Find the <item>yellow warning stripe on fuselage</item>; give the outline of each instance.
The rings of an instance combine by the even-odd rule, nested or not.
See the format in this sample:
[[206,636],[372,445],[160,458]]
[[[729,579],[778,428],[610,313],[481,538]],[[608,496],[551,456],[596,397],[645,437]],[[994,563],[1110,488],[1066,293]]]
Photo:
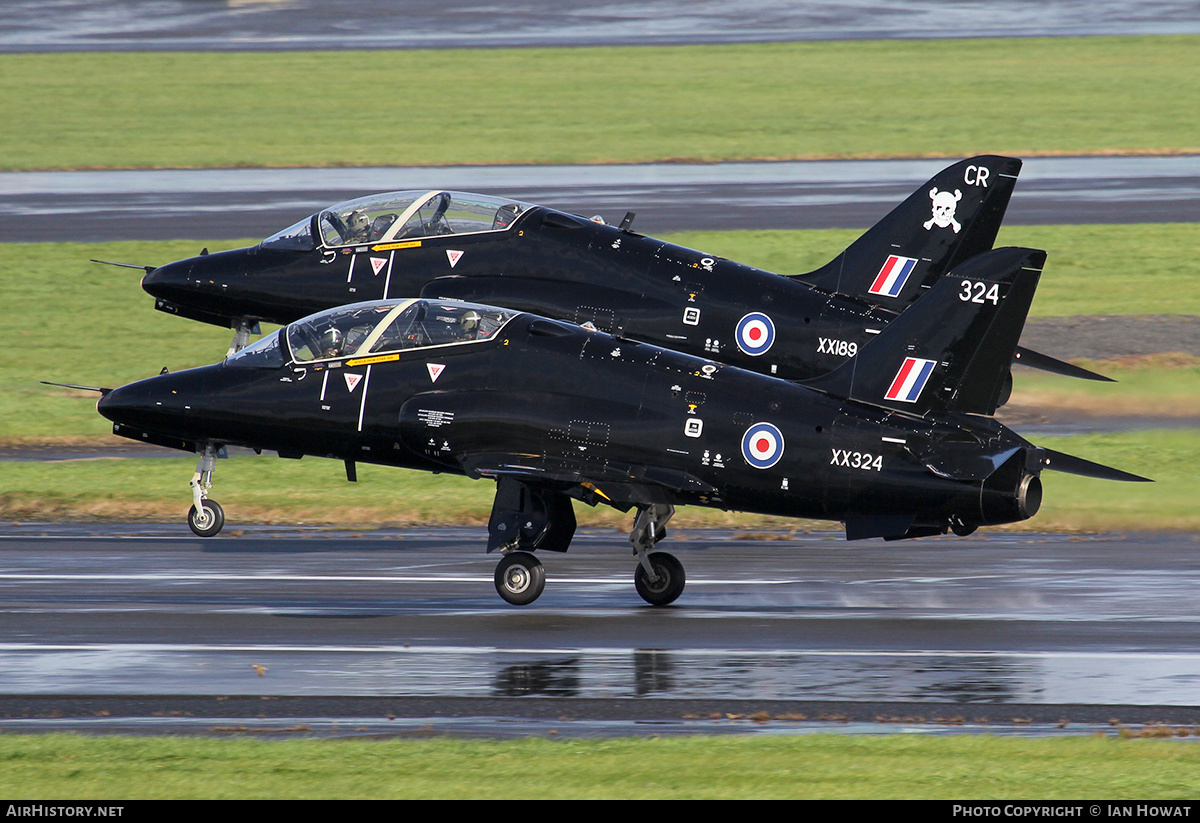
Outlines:
[[347,360],[346,366],[351,367],[375,364],[385,362],[396,361],[400,359],[400,355],[398,354],[381,355],[373,357]]
[[399,249],[416,248],[422,245],[421,240],[381,244],[373,246],[370,249],[375,252]]

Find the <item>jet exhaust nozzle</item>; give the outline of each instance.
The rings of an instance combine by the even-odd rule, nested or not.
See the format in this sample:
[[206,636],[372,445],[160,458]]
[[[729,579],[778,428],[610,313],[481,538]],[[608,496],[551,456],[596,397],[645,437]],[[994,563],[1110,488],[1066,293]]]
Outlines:
[[1038,472],[1032,469],[1040,464],[1041,458],[1037,450],[1019,449],[994,471],[982,484],[980,500],[981,514],[983,521],[980,525],[995,525],[1024,521],[1034,516],[1040,509],[1043,497],[1043,488]]

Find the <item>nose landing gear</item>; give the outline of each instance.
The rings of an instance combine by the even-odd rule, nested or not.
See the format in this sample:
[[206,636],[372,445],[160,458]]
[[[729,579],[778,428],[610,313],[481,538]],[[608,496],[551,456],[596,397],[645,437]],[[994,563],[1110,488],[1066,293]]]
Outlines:
[[208,499],[207,494],[212,485],[211,478],[215,465],[215,459],[223,449],[206,443],[191,481],[193,504],[188,513],[188,524],[193,533],[202,537],[215,536],[224,527],[225,517],[222,507],[215,501]]
[[198,508],[195,504],[190,509],[188,515],[188,525],[195,534],[202,537],[208,537],[216,535],[224,526],[224,513],[220,504],[212,500],[202,499]]

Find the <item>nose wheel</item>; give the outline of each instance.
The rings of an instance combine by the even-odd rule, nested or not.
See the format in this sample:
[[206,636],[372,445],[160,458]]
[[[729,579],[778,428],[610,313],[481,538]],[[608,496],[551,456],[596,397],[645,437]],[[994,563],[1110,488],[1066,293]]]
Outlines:
[[211,478],[217,456],[224,456],[222,448],[207,443],[200,457],[191,482],[193,504],[188,513],[188,525],[193,533],[202,537],[211,537],[220,532],[225,522],[225,516],[222,507],[215,501],[208,498],[207,494],[212,485]]
[[504,556],[495,570],[494,579],[496,590],[504,600],[514,605],[527,605],[537,599],[543,592],[546,580],[545,570],[540,561],[531,552],[513,551]]
[[216,535],[223,527],[225,520],[223,509],[216,501],[205,498],[200,501],[200,506],[193,505],[190,509],[188,515],[188,524],[193,533],[202,537],[208,537]]

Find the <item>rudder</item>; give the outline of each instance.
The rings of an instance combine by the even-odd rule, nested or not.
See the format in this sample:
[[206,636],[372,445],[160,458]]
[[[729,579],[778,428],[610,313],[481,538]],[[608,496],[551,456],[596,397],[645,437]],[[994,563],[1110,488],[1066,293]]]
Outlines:
[[918,298],[946,272],[993,247],[1023,162],[1018,159],[989,155],[970,158],[951,165],[934,176],[827,265],[795,278],[828,292],[850,296],[899,312]]
[[894,320],[854,358],[827,374],[802,384],[835,396],[920,414],[933,410],[991,415],[1002,402],[1010,385],[1009,369],[1047,255],[1044,251],[1022,248],[1002,248],[982,254],[964,263],[939,280],[922,300]]

